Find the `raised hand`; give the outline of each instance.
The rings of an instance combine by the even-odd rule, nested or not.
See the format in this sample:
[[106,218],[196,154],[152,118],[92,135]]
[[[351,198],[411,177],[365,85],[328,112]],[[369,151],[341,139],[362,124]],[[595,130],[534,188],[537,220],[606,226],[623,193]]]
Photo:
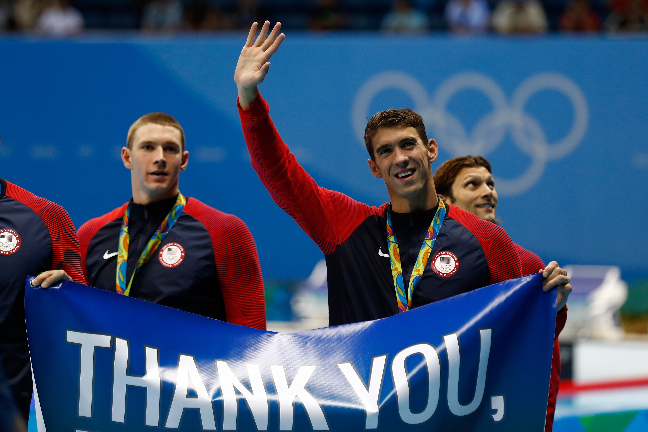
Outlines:
[[258,23],[255,22],[251,27],[246,43],[241,52],[234,75],[234,79],[238,87],[239,103],[242,109],[248,109],[258,94],[258,86],[264,79],[268,72],[270,64],[268,60],[275,54],[285,37],[283,33],[279,34],[281,27],[281,23],[277,22],[269,36],[268,32],[270,25],[270,21],[265,21],[258,37],[255,39]]

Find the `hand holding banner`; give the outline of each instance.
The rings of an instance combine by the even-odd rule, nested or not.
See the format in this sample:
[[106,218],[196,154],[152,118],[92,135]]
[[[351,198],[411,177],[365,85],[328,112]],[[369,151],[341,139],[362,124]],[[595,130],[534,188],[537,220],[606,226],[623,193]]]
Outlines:
[[234,430],[246,431],[313,430],[350,431],[366,430],[505,431],[543,431],[547,399],[555,320],[556,292],[543,293],[540,274],[497,284],[380,320],[290,334],[279,334],[233,325],[69,282],[47,290],[26,287],[25,307],[33,369],[45,425],[51,431]]

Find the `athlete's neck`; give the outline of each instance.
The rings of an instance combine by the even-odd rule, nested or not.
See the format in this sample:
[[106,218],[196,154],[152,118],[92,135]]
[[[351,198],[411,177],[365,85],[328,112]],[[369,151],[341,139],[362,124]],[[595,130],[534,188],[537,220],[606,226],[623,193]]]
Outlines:
[[404,197],[399,195],[391,197],[392,211],[399,213],[409,213],[417,211],[423,211],[435,208],[438,204],[438,197],[433,183],[420,191],[421,193],[411,197]]
[[174,197],[178,196],[179,189],[177,185],[173,187],[161,192],[160,194],[147,193],[139,190],[133,189],[133,203],[145,205],[160,201]]

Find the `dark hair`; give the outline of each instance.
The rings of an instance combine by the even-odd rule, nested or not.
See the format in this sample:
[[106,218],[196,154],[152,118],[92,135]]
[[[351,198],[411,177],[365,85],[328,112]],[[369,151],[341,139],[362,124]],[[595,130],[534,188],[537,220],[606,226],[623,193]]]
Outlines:
[[183,128],[176,119],[168,114],[159,112],[155,112],[153,113],[145,114],[137,120],[130,126],[127,137],[127,147],[132,150],[134,136],[137,130],[141,127],[147,124],[155,124],[163,126],[170,126],[179,130],[181,138],[181,151],[184,152],[185,148],[185,137]]
[[492,175],[492,170],[491,165],[487,159],[481,156],[476,156],[468,155],[451,159],[439,166],[434,175],[434,181],[436,192],[441,195],[447,196],[453,199],[452,192],[452,186],[456,178],[463,169],[467,168],[482,167],[486,168]]
[[365,129],[364,139],[367,150],[372,160],[375,160],[372,144],[372,140],[375,136],[380,128],[399,127],[413,127],[417,132],[419,136],[427,146],[428,140],[422,117],[411,109],[407,108],[405,109],[389,109],[375,114],[369,121]]

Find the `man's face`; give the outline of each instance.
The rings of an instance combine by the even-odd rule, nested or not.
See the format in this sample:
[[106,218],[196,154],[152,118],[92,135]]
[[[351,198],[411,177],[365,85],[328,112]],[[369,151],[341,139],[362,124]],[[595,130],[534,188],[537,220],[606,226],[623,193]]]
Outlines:
[[394,207],[398,203],[394,201],[403,200],[410,201],[422,199],[427,199],[428,190],[426,186],[432,185],[432,175],[430,163],[436,159],[437,153],[437,146],[435,140],[430,140],[427,144],[423,141],[413,127],[385,127],[379,129],[372,140],[372,146],[375,160],[369,159],[369,165],[372,173],[375,177],[384,179],[388,191]]
[[188,151],[182,151],[180,131],[174,127],[155,124],[145,124],[135,131],[132,149],[122,148],[122,157],[124,164],[132,173],[133,200],[137,203],[146,204],[163,199],[169,198],[176,195],[178,190],[179,173],[185,170],[188,160]]
[[452,194],[455,200],[449,199],[450,203],[462,209],[474,214],[484,220],[495,222],[496,218],[496,210],[498,198],[493,177],[486,168],[481,167],[464,168],[457,176],[452,186]]

